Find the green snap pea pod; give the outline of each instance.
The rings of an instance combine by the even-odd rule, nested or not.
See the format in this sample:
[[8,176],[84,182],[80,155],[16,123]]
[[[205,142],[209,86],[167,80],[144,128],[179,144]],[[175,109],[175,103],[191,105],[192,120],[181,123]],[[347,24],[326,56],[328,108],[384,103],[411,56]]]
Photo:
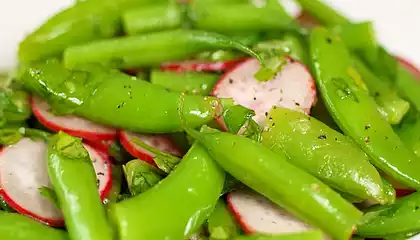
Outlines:
[[[340,240],[349,238],[361,214],[355,207],[319,180],[302,170],[289,163],[285,155],[276,154],[267,148],[252,140],[244,137],[224,132],[206,133],[201,133],[189,127],[185,127],[186,131],[207,149],[211,157],[215,160],[231,175],[243,183],[306,222],[312,225],[320,228],[336,239]],[[334,221],[335,225],[327,224]],[[179,111],[182,112],[182,106]]]
[[192,72],[176,72],[166,71],[152,70],[150,77],[150,82],[157,85],[161,86],[169,90],[176,92],[183,92],[188,94],[208,96],[216,82],[220,79],[219,75],[210,73]]
[[223,187],[225,175],[224,171],[209,157],[204,148],[197,144],[194,144],[175,170],[167,177],[155,186],[144,193],[124,201],[118,203],[112,206],[109,212],[109,217],[116,226],[118,230],[119,239],[123,240],[146,239],[157,239],[178,240],[191,235],[198,230],[214,209]]
[[164,30],[176,28],[181,27],[183,19],[183,14],[181,9],[179,5],[175,4],[168,4],[164,5],[153,5],[149,7],[141,8],[127,11],[123,13],[122,18],[124,30],[128,35],[133,35],[146,32],[151,32]]
[[279,38],[261,42],[257,44],[253,47],[254,50],[264,56],[267,55],[267,56],[286,55],[291,57],[296,60],[298,60],[307,65],[309,59],[308,54],[308,50],[303,38],[295,34],[285,33],[279,40]]
[[410,238],[418,234],[419,234],[419,232],[415,232],[413,233],[397,234],[384,237],[384,240],[405,240]]
[[98,63],[119,68],[129,68],[156,65],[164,62],[184,59],[201,51],[217,49],[235,49],[248,54],[261,60],[259,56],[246,46],[223,35],[197,30],[191,30],[180,29],[176,30],[170,30],[133,36],[123,37],[107,40],[96,41],[88,44],[70,47],[64,51],[64,62],[67,67],[74,67],[75,65],[87,63]]
[[320,240],[324,239],[324,237],[321,231],[307,231],[305,232],[295,233],[279,235],[260,235],[240,236],[233,239],[235,240]]
[[363,88],[358,81],[358,79],[352,75],[351,58],[343,42],[335,35],[323,28],[317,28],[312,31],[311,38],[311,57],[313,61],[313,69],[318,87],[330,113],[345,134],[352,138],[367,154],[370,158],[373,165],[380,169],[401,183],[416,189],[420,189],[420,173],[416,170],[420,168],[420,161],[414,153],[406,147],[391,127],[380,114],[374,101]]
[[144,161],[141,161],[136,159],[129,162],[123,166],[124,173],[127,181],[129,190],[132,196],[136,196],[137,195],[145,192],[162,180],[164,174],[158,169]]
[[320,0],[297,0],[297,3],[307,12],[312,16],[316,18],[322,25],[329,26],[334,26],[342,24],[345,24],[350,22],[348,19],[337,12],[326,4],[325,4]]
[[389,235],[411,233],[420,231],[420,193],[417,192],[399,199],[392,205],[380,206],[375,206],[368,210],[361,219],[357,231],[357,235],[368,237],[385,237]]
[[190,5],[189,14],[195,28],[222,32],[235,31],[257,31],[280,30],[280,31],[293,29],[293,19],[278,2],[270,1],[270,3],[263,7],[254,6],[251,4],[246,3],[230,4],[216,4],[208,5],[194,4]]
[[62,132],[59,132],[50,139],[47,154],[47,159],[48,173],[57,196],[66,224],[70,238],[76,240],[87,240],[112,239],[112,234],[107,221],[104,209],[97,190],[96,175],[87,151],[84,148],[80,139],[73,137]]
[[335,26],[332,29],[333,32],[337,33],[346,44],[351,50],[357,50],[361,51],[365,50],[368,51],[375,50],[377,46],[377,43],[374,28],[372,22],[361,22],[359,23],[346,23]]
[[370,94],[375,100],[379,108],[380,112],[387,121],[391,124],[398,124],[403,118],[410,108],[410,104],[406,101],[400,98],[394,90],[388,81],[384,81],[376,76],[360,59],[354,57],[354,65],[356,69],[361,76],[368,89]]
[[117,202],[118,196],[121,192],[122,185],[123,171],[121,166],[119,165],[112,165],[112,186],[110,192],[106,198],[103,202],[107,207],[111,205],[111,204],[115,204]]
[[276,108],[271,110],[268,116],[268,120],[262,134],[262,144],[266,146],[276,153],[283,154],[283,151],[289,158],[291,163],[307,171],[321,180],[333,188],[365,200],[369,200],[383,204],[387,204],[387,198],[384,192],[382,180],[377,170],[369,163],[369,159],[363,151],[344,135],[335,131],[316,119],[299,112],[283,108]]
[[111,5],[106,3],[99,5],[94,1],[77,4],[59,13],[50,19],[36,30],[29,35],[20,43],[19,50],[19,59],[23,62],[33,61],[50,57],[58,56],[69,46],[103,38],[108,38],[117,34],[120,28],[119,21],[119,17],[117,9]]
[[[45,99],[57,113],[72,113],[94,121],[137,132],[154,133],[165,133],[182,131],[177,116],[177,100],[181,94],[171,93],[160,87],[145,81],[134,80],[129,76],[122,74],[112,74],[105,72],[95,72],[73,71],[65,69],[61,64],[55,61],[50,61],[38,64],[23,68],[19,78],[27,89]],[[194,126],[200,126],[212,120],[217,113],[218,101],[210,97],[186,96],[186,110],[187,121]]]
[[408,147],[418,156],[420,157],[420,120],[415,121],[417,122],[411,123],[403,123],[401,127],[396,131],[401,139],[405,144]]
[[32,139],[40,139],[46,141],[48,141],[51,135],[48,133],[37,129],[33,129],[24,127],[15,128],[11,127],[13,128],[4,128],[0,129],[0,145],[11,145],[15,144],[25,137],[28,137]]
[[8,213],[0,211],[0,239],[9,240],[36,240],[40,239],[45,240],[69,240],[68,234],[65,231],[49,227],[34,220],[25,216],[15,213]]
[[398,66],[397,76],[395,82],[395,86],[399,94],[410,102],[417,111],[420,111],[420,98],[418,92],[419,94],[420,88],[420,79],[411,72],[405,67],[401,65]]
[[241,234],[240,228],[236,222],[232,215],[228,209],[226,204],[223,199],[220,199],[216,205],[214,210],[208,220],[208,229],[210,236],[210,240],[229,240]]
[[198,60],[211,61],[209,62],[224,61],[230,61],[237,60],[243,58],[245,58],[245,55],[239,52],[228,50],[217,50],[215,51],[208,51],[202,52],[198,54],[194,57],[194,59]]

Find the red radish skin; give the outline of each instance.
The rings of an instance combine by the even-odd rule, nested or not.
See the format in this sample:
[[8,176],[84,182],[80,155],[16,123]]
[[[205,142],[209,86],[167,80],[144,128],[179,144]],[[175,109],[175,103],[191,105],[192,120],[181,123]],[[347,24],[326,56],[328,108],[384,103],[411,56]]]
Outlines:
[[71,115],[59,116],[54,115],[49,112],[50,108],[48,104],[39,98],[33,96],[31,103],[33,112],[35,116],[39,121],[42,124],[47,128],[51,130],[56,132],[61,131],[65,132],[73,136],[78,137],[92,141],[108,140],[112,140],[117,138],[117,130],[113,128],[98,124],[86,119]]
[[[64,226],[64,221],[61,212],[47,199],[40,195],[39,188],[44,186],[52,188],[48,175],[47,168],[47,145],[44,141],[40,140],[35,141],[28,138],[24,138],[14,145],[6,147],[0,152],[0,194],[8,205],[20,213],[35,219],[47,225],[55,227],[60,227]],[[109,194],[112,184],[112,175],[110,163],[107,156],[99,151],[88,145],[84,144],[94,165],[99,183],[98,189],[102,200]],[[15,184],[19,184],[18,188]]]
[[227,195],[227,202],[230,209],[239,223],[247,234],[280,234],[301,232],[313,229],[309,225],[303,222],[270,201],[263,196],[249,190],[240,189],[232,192]]
[[231,69],[244,60],[245,59],[237,59],[239,60],[223,61],[209,62],[192,60],[188,61],[163,63],[161,66],[161,70],[166,71],[184,72],[184,71],[207,72],[222,72]]
[[236,104],[242,105],[255,111],[256,115],[254,118],[261,126],[265,123],[266,116],[273,106],[283,107],[304,112],[309,114],[311,107],[316,101],[316,90],[315,83],[307,67],[301,63],[288,57],[289,62],[285,65],[280,73],[272,80],[265,82],[258,81],[254,78],[254,74],[259,70],[260,66],[256,59],[249,59],[238,65],[230,71],[224,74],[216,84],[212,91],[212,95],[221,98],[232,98]]
[[155,155],[137,145],[132,142],[133,139],[136,139],[145,143],[163,152],[171,154],[175,156],[182,156],[183,154],[181,150],[170,140],[168,136],[164,135],[159,135],[139,134],[133,133],[126,131],[120,131],[120,141],[122,145],[127,151],[129,153],[134,157],[145,161],[154,165],[155,164],[153,159]]
[[[61,212],[47,199],[40,195],[38,188],[43,186],[52,188],[48,175],[46,157],[47,145],[43,140],[33,141],[28,138],[24,138],[16,144],[4,148],[0,156],[0,194],[5,201],[9,205],[18,212],[22,214],[33,218],[48,225],[57,227],[64,226],[64,221]],[[21,186],[16,187],[17,183]]]

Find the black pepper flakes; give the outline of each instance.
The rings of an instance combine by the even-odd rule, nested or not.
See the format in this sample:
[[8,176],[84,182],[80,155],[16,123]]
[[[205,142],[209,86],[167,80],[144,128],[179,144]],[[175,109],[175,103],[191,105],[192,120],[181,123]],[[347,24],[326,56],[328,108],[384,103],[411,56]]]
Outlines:
[[327,139],[327,136],[323,134],[323,135],[318,136],[318,139],[324,140]]
[[331,44],[332,43],[332,39],[329,37],[327,37],[326,40],[328,44]]
[[232,84],[234,83],[234,80],[230,78],[229,79],[229,83]]
[[274,119],[271,117],[269,117],[270,122],[272,120]]
[[371,128],[370,124],[366,125],[365,125],[364,129],[367,130]]
[[379,97],[380,95],[380,93],[379,92],[375,92],[374,95],[374,97]]
[[371,142],[370,141],[370,137],[368,136],[366,137],[365,137],[364,141],[367,143]]
[[299,106],[301,105],[297,102],[295,102],[296,107],[297,106]]
[[257,100],[256,96],[255,98],[254,96],[253,100]]
[[106,175],[102,172],[98,172],[97,175],[100,176],[104,176]]
[[265,112],[265,116],[268,116],[268,112]]
[[274,127],[275,126],[275,122],[273,122],[271,126]]
[[386,136],[385,135],[385,140],[388,140],[390,138]]
[[338,141],[338,138],[336,136],[335,141]]

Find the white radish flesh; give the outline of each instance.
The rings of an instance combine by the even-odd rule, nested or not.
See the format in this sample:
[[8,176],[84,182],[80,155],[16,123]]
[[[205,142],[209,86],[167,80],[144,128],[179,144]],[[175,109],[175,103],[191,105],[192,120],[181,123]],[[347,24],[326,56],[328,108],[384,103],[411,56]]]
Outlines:
[[230,71],[223,75],[212,91],[212,95],[221,98],[232,98],[236,104],[242,105],[255,111],[256,115],[253,119],[263,126],[267,115],[273,106],[282,107],[304,112],[309,113],[310,109],[316,100],[316,91],[314,81],[307,67],[296,61],[291,59],[289,61],[276,76],[273,80],[267,81],[257,81],[253,76],[260,68],[258,61],[254,59],[250,59],[238,65]]
[[229,207],[241,225],[244,231],[251,234],[255,233],[268,234],[280,234],[301,232],[311,230],[310,226],[292,215],[270,201],[263,196],[249,190],[239,189],[228,194],[227,199]]
[[96,174],[98,186],[98,190],[100,194],[100,196],[102,200],[106,198],[112,186],[112,171],[111,164],[109,160],[109,157],[102,152],[101,152],[86,144],[84,144],[85,149],[89,152],[89,156],[93,164]]
[[125,131],[120,131],[120,141],[123,146],[131,155],[135,157],[146,161],[153,164],[154,163],[153,159],[156,155],[152,153],[137,145],[133,141],[134,139],[142,142],[165,153],[171,154],[175,156],[182,156],[182,152],[170,139],[167,135],[161,135],[139,134],[133,133]]
[[115,139],[117,137],[117,133],[116,129],[92,122],[92,121],[79,117],[72,115],[65,115],[61,116],[55,115],[50,112],[50,106],[44,101],[37,97],[32,97],[32,109],[34,114],[41,124],[43,124],[47,128],[51,130],[56,132],[60,130],[69,134],[70,135],[90,140],[92,141],[109,140]]

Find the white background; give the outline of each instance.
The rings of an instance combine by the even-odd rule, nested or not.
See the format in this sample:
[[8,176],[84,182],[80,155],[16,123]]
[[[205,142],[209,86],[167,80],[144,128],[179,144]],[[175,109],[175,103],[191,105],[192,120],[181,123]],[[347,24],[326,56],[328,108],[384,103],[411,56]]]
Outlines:
[[[380,42],[392,52],[412,61],[415,65],[420,66],[420,49],[419,45],[420,41],[420,0],[325,0],[341,11],[347,16],[354,20],[374,20],[377,33]],[[41,23],[55,12],[71,4],[73,0],[0,0],[0,71],[6,71],[16,64],[16,52],[18,42],[29,32]],[[291,5],[289,0],[279,0],[287,3],[288,8]],[[292,4],[291,9],[296,13],[296,7]],[[414,239],[420,240],[420,237]]]

